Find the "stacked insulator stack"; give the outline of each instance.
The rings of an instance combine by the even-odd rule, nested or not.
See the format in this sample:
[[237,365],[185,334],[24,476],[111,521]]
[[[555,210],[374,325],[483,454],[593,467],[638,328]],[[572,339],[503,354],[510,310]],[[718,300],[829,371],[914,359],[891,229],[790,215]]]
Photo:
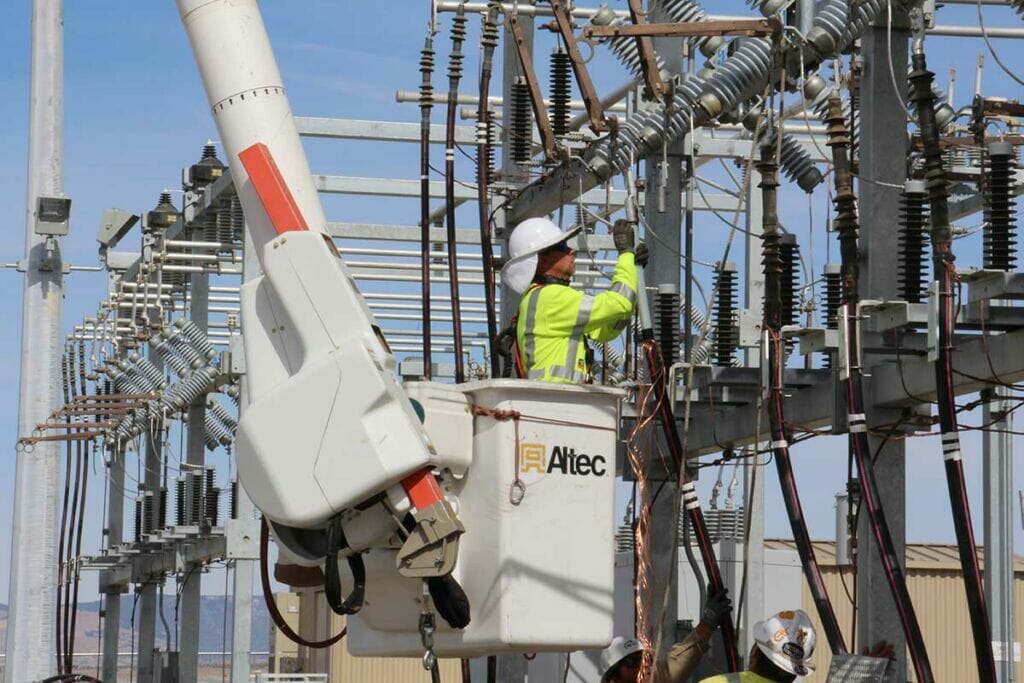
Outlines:
[[219,526],[220,521],[219,517],[220,489],[215,487],[207,490],[205,501],[205,513],[206,519],[211,526]]
[[[843,290],[841,270],[839,264],[826,264],[823,273],[823,280],[824,320],[826,328],[834,330],[838,328],[839,310],[842,303]],[[832,368],[833,353],[825,352],[823,359],[823,368]]]
[[167,526],[168,489],[162,485],[158,491],[158,501],[157,524],[157,529],[165,529]]
[[680,319],[679,315],[680,303],[680,296],[676,287],[670,284],[663,284],[658,286],[656,301],[655,320],[657,339],[665,364],[670,365],[680,359]]
[[[478,146],[483,147],[486,143],[486,157],[483,161],[486,165],[486,178],[488,183],[493,183],[496,179],[495,149],[499,145],[495,135],[496,129],[493,122],[495,113],[491,110],[480,110],[476,127],[476,139]],[[478,156],[477,164],[482,163]]]
[[1015,198],[1012,191],[1015,179],[1016,161],[1013,146],[1005,142],[993,142],[988,145],[984,179],[984,269],[1010,271],[1014,269],[1016,262],[1016,219]]
[[238,518],[238,493],[239,493],[237,480],[231,480],[230,485],[229,512],[230,519],[234,520]]
[[143,508],[143,500],[142,496],[136,496],[134,503],[135,503],[134,528],[134,541],[137,543],[141,542],[142,536]]
[[837,329],[839,309],[842,303],[842,278],[839,264],[826,264],[823,275],[825,318],[825,324],[828,329]]
[[422,76],[420,90],[419,105],[422,110],[430,110],[433,105],[433,90],[431,79],[434,67],[434,54],[432,41],[428,35],[421,53],[419,65]]
[[781,261],[780,286],[781,312],[781,322],[783,326],[799,324],[799,264],[800,258],[799,247],[795,235],[787,233],[780,236],[779,254]]
[[570,56],[564,47],[558,46],[551,55],[550,70],[550,97],[551,101],[550,112],[552,130],[555,136],[563,136],[569,131],[570,111],[570,102],[572,75],[571,70],[572,66]]
[[737,300],[737,272],[735,264],[728,262],[716,266],[714,281],[716,295],[713,303],[714,345],[714,356],[715,364],[721,366],[732,366],[739,341],[739,332],[736,318]]
[[192,472],[189,474],[190,480],[190,484],[189,519],[188,524],[193,525],[199,525],[202,523],[203,511],[203,474],[200,472]]
[[142,506],[143,519],[142,528],[142,534],[147,535],[152,533],[154,529],[154,516],[155,510],[154,499],[154,495],[152,491],[146,491],[143,497]]
[[908,180],[905,185],[901,198],[901,210],[898,243],[899,247],[899,288],[900,298],[910,303],[921,303],[926,287],[927,260],[926,249],[929,229],[927,203],[927,189],[924,181],[916,180]]
[[213,526],[217,526],[218,517],[219,489],[217,489],[215,481],[215,468],[212,466],[207,466],[204,471],[205,479],[204,483],[203,512],[206,521]]
[[181,272],[174,272],[163,269],[160,269],[160,275],[161,283],[175,288],[183,287],[187,279],[187,273]]
[[175,482],[175,522],[177,526],[184,526],[188,524],[186,496],[186,478],[180,475]]
[[532,137],[533,123],[529,87],[525,78],[517,77],[511,87],[512,98],[510,123],[511,151],[512,159],[518,164],[529,164],[532,156]]

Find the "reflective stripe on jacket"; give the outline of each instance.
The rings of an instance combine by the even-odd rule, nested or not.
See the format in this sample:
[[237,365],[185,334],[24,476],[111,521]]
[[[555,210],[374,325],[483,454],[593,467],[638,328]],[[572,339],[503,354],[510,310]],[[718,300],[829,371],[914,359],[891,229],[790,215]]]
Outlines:
[[633,254],[629,252],[620,255],[616,263],[611,289],[594,296],[587,295],[570,287],[557,284],[531,287],[524,295],[519,306],[517,330],[517,346],[527,378],[562,383],[584,383],[587,379],[585,336],[598,342],[607,342],[618,336],[628,323],[636,300],[637,274]]
[[704,679],[699,683],[772,683],[771,679],[766,678],[750,671],[737,672],[739,673],[723,674]]

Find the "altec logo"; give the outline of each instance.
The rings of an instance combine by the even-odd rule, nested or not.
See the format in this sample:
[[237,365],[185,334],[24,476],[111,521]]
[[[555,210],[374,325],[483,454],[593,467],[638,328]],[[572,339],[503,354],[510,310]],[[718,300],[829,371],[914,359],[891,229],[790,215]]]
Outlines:
[[525,443],[520,445],[520,472],[525,473],[533,471],[542,474],[549,474],[553,472],[578,476],[604,476],[606,472],[606,457],[599,455],[577,454],[574,447],[568,446],[555,446],[552,451],[550,461],[547,457],[547,446],[543,444],[529,444]]

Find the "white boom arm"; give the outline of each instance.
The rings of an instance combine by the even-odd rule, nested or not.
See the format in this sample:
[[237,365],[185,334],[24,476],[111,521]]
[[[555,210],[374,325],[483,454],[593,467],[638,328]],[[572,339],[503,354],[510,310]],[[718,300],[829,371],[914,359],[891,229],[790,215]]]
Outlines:
[[[304,528],[322,527],[331,517],[389,488],[402,499],[401,481],[415,508],[422,508],[406,480],[436,463],[435,452],[393,371],[394,361],[353,281],[325,232],[326,222],[256,0],[177,0],[203,81],[263,274],[241,287],[242,323],[247,369],[247,407],[240,417],[237,442],[239,477],[255,504],[275,523]],[[239,156],[251,151],[249,168]]]

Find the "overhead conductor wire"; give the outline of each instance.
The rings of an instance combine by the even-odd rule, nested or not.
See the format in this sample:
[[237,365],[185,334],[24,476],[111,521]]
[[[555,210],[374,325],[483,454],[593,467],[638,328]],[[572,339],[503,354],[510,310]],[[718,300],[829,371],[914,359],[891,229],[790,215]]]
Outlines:
[[457,13],[453,18],[451,27],[452,45],[448,66],[449,90],[447,99],[445,169],[446,231],[449,283],[451,299],[455,374],[456,384],[465,381],[457,257],[455,210],[456,210],[455,189],[455,133],[458,90],[461,77],[463,53],[462,48],[466,31],[466,20],[464,4],[460,3]]
[[[912,45],[911,95],[917,106],[918,119],[925,160],[925,177],[929,195],[933,277],[937,279],[938,313],[938,338],[935,368],[939,419],[946,476],[972,628],[979,678],[984,681],[996,680],[990,625],[972,525],[962,461],[953,378],[952,344],[955,318],[953,282],[955,271],[945,175],[934,108],[933,75],[927,68],[923,45],[923,28],[917,26]],[[916,23],[923,21],[919,16]]]
[[826,636],[833,654],[845,654],[847,650],[841,629],[826,589],[810,538],[797,489],[791,460],[782,397],[784,365],[784,346],[781,336],[782,319],[780,237],[777,210],[778,167],[775,157],[775,145],[768,144],[761,147],[761,158],[756,167],[761,175],[763,230],[762,244],[765,279],[764,324],[764,340],[767,346],[768,362],[768,386],[764,387],[771,430],[771,446],[791,527],[806,579]]
[[431,247],[430,232],[431,228],[430,215],[430,142],[431,112],[433,100],[433,91],[431,80],[434,62],[433,33],[432,24],[427,35],[421,52],[420,69],[422,76],[419,103],[421,114],[420,158],[420,217],[421,239],[421,285],[423,344],[423,375],[426,380],[432,379],[430,283],[430,255]]
[[488,102],[493,56],[498,36],[498,15],[501,8],[498,0],[491,0],[484,16],[481,42],[483,49],[479,94],[480,109],[478,113],[477,136],[477,186],[484,288],[484,296],[490,352],[491,377],[500,377],[500,359],[496,346],[498,332],[495,299],[494,266],[489,200],[491,125],[491,114]]
[[921,683],[934,683],[934,678],[918,621],[909,594],[904,573],[892,539],[878,492],[868,438],[863,395],[857,315],[859,303],[858,279],[859,275],[858,235],[859,229],[849,154],[850,138],[840,99],[834,92],[828,102],[828,145],[832,148],[834,173],[836,216],[834,224],[840,244],[843,302],[838,313],[840,332],[844,334],[839,355],[840,377],[847,404],[850,449],[856,462],[862,485],[862,505],[867,509],[871,530],[904,633],[917,680]]

